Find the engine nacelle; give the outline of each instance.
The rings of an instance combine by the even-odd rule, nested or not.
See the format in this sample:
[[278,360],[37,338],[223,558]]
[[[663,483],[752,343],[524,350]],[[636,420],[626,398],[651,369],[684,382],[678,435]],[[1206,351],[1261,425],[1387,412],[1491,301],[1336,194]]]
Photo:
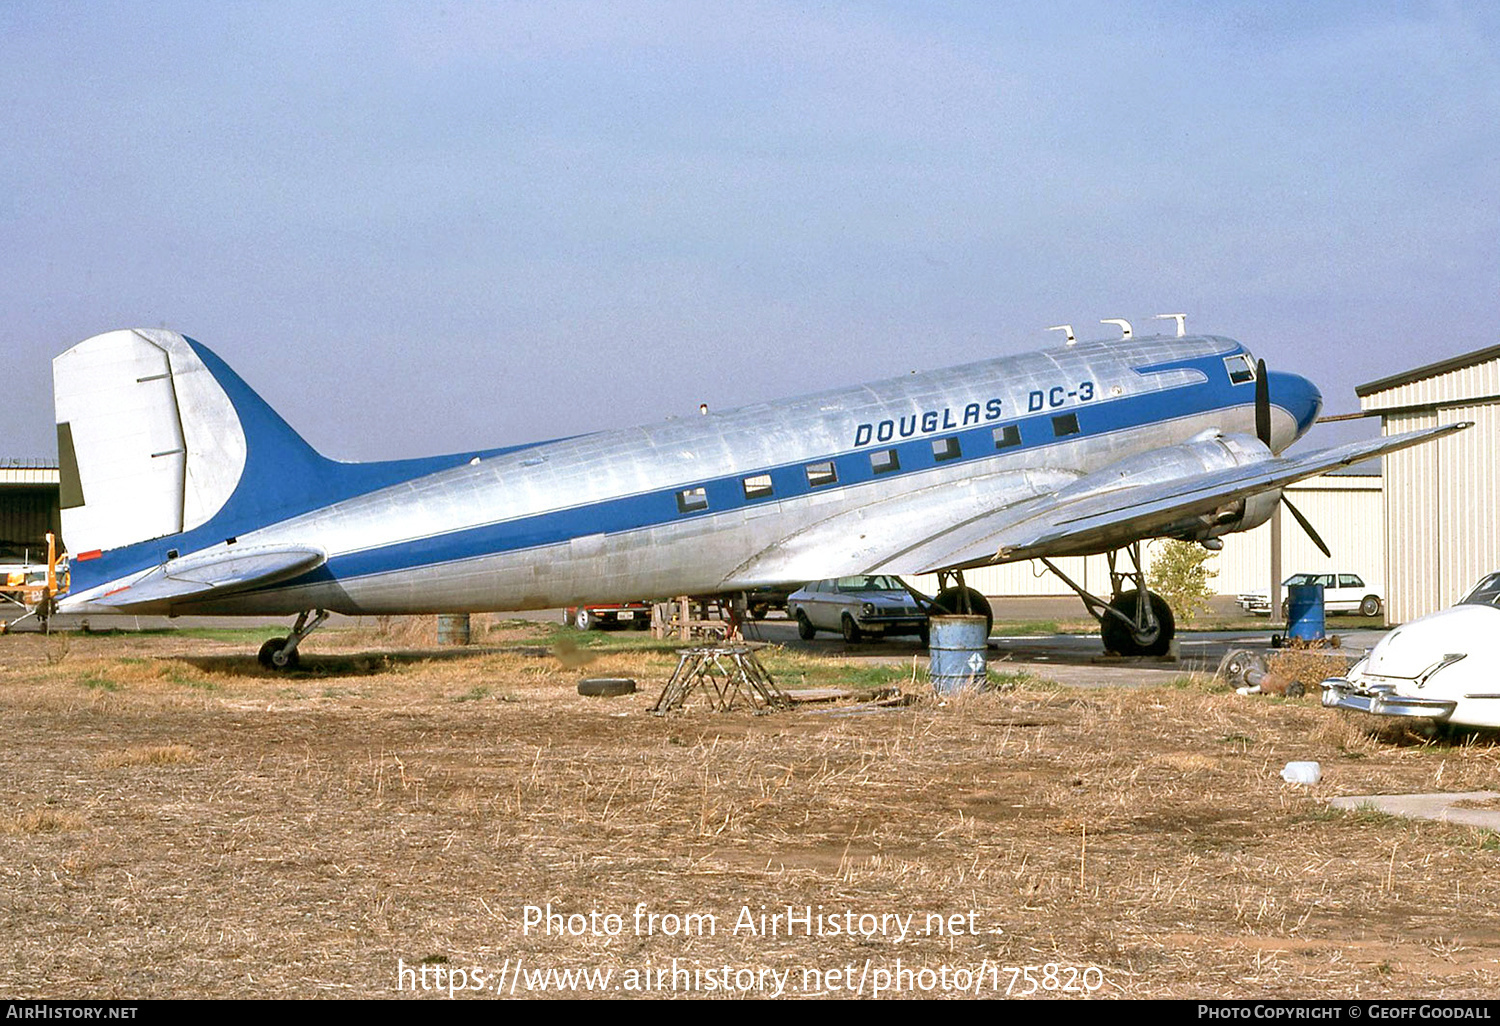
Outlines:
[[[1193,479],[1207,473],[1262,462],[1273,457],[1271,450],[1253,436],[1212,432],[1203,433],[1184,443],[1127,458],[1084,479],[1096,489],[1105,490],[1127,481],[1134,485]],[[1281,489],[1274,489],[1239,500],[1233,500],[1206,514],[1190,516],[1160,529],[1160,536],[1192,541],[1205,541],[1231,533],[1253,529],[1269,519],[1281,500]]]
[[1211,515],[1199,518],[1204,530],[1181,535],[1186,540],[1201,541],[1231,533],[1254,529],[1269,520],[1281,500],[1282,494],[1280,489],[1260,493],[1227,505]]

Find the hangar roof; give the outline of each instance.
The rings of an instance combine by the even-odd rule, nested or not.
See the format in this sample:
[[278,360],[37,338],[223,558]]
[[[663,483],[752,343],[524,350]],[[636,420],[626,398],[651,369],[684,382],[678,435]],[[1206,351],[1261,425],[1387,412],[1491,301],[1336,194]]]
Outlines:
[[1356,395],[1361,398],[1407,384],[1454,371],[1463,369],[1500,358],[1500,346],[1493,346],[1426,365],[1368,383],[1356,386]]
[[58,465],[54,462],[45,460],[9,459],[0,459],[0,487],[11,486],[58,486],[60,481]]

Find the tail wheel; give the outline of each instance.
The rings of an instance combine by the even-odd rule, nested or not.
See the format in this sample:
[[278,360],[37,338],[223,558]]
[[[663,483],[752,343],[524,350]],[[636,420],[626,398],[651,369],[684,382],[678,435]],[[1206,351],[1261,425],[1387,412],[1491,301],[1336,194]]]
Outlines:
[[1111,603],[1111,608],[1121,612],[1133,622],[1128,624],[1113,616],[1106,615],[1101,618],[1101,631],[1106,650],[1125,656],[1160,656],[1168,653],[1171,639],[1175,634],[1175,619],[1168,604],[1158,594],[1147,592],[1155,625],[1142,631],[1132,625],[1137,619],[1139,592],[1133,590],[1117,596]]
[[288,653],[283,653],[283,649],[289,639],[285,637],[269,639],[261,646],[257,657],[260,664],[267,669],[279,671],[296,670],[300,664],[300,653],[295,649]]
[[[982,594],[973,588],[950,587],[938,593],[932,602],[943,614],[956,615],[967,613],[971,615],[983,615],[986,619],[986,638],[993,628],[994,617],[990,604]],[[967,609],[965,609],[965,592],[967,596]]]

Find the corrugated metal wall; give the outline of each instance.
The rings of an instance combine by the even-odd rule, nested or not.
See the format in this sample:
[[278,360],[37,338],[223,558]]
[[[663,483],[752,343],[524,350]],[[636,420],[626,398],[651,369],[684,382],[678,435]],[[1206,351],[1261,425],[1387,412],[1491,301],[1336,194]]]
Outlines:
[[[1386,435],[1460,421],[1474,421],[1474,427],[1453,436],[1387,456],[1384,462],[1388,575],[1388,620],[1395,624],[1447,607],[1467,592],[1480,577],[1500,567],[1500,406],[1500,358],[1409,382],[1362,397],[1364,409],[1382,411]],[[1427,409],[1402,409],[1416,404]]]
[[1385,417],[1388,435],[1461,420],[1474,420],[1475,427],[1439,441],[1393,454],[1385,460],[1387,507],[1387,548],[1391,586],[1388,606],[1390,623],[1402,622],[1451,605],[1485,574],[1500,567],[1500,526],[1497,521],[1500,487],[1495,464],[1500,457],[1500,406],[1454,406],[1440,411],[1392,414]]

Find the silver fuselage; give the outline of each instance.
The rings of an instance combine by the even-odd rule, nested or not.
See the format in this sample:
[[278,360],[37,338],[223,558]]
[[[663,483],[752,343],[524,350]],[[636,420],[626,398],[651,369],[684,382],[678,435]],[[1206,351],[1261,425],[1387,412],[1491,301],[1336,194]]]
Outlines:
[[[209,601],[171,603],[160,611],[184,614],[287,614],[317,607],[354,614],[520,610],[673,595],[726,592],[770,582],[778,564],[762,557],[779,544],[837,516],[920,492],[936,524],[945,521],[945,495],[975,478],[1014,471],[1016,503],[1128,457],[1182,442],[1205,431],[1254,432],[1253,387],[1231,382],[1224,363],[1244,349],[1230,338],[1202,336],[1085,343],[641,427],[602,432],[495,455],[348,498],[238,533],[238,545],[300,544],[320,547],[329,558],[315,574]],[[1304,410],[1273,405],[1272,450],[1280,451],[1309,427]],[[87,582],[71,604],[82,612],[109,584]],[[870,454],[891,452],[898,467],[877,473]],[[883,572],[914,572],[923,568],[885,565]]]

